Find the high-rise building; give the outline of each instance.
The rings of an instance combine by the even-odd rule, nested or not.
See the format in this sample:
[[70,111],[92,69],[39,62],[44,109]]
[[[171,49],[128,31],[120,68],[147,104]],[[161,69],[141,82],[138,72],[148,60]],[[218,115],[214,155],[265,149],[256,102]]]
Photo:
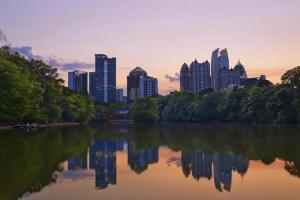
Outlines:
[[116,89],[116,102],[124,102],[124,100],[123,89]]
[[232,89],[240,87],[241,83],[241,81],[239,71],[238,71],[234,69],[220,69],[219,72],[219,88],[222,89]]
[[87,94],[88,90],[87,89],[87,72],[76,70],[75,71],[69,72],[68,73],[68,87],[72,90],[81,93]]
[[157,79],[152,77],[148,76],[146,71],[139,67],[137,67],[131,71],[127,77],[127,98],[129,102],[131,102],[139,98],[152,97],[158,96],[158,83]]
[[93,97],[95,96],[95,86],[96,88],[95,79],[95,72],[89,72],[89,95]]
[[95,101],[99,102],[110,103],[114,103],[116,99],[116,58],[108,58],[106,55],[102,54],[96,54],[95,57]]
[[247,79],[247,75],[246,71],[244,67],[240,61],[240,60],[237,61],[239,62],[235,65],[234,70],[238,71],[239,75],[241,80],[246,79]]
[[186,63],[184,63],[181,68],[180,73],[180,91],[183,92],[191,92],[191,73],[189,67]]
[[219,49],[217,49],[213,51],[211,61],[211,86],[214,90],[218,90],[219,88],[219,60],[218,62]]
[[218,58],[219,69],[229,69],[229,59],[227,50],[226,48],[220,51],[220,56],[219,54]]
[[214,90],[218,90],[227,89],[237,88],[241,86],[242,79],[246,79],[247,77],[245,69],[241,63],[239,61],[237,65],[236,65],[234,69],[230,69],[229,64],[229,59],[227,50],[226,48],[220,51],[219,50],[219,49],[214,50],[212,54],[211,67],[211,85]]
[[198,63],[196,59],[195,61],[191,63],[190,67],[191,75],[191,89],[193,93],[197,94],[201,92],[201,91],[205,89],[210,88],[210,65],[208,61],[202,63]]
[[200,63],[196,60],[191,63],[190,68],[185,62],[181,68],[180,73],[180,91],[185,92],[192,92],[196,94],[198,94],[203,90],[209,88],[210,88],[210,65],[208,61],[201,63]]

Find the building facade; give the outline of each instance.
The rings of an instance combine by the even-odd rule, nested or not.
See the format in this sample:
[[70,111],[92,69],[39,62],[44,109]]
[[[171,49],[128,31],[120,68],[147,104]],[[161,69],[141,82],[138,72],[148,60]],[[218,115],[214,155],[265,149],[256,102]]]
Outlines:
[[[229,70],[229,60],[228,53],[226,48],[220,51],[219,48],[215,50],[214,50],[212,54],[211,63],[211,85],[214,90],[218,90],[223,89],[220,82],[220,77],[222,76],[226,76],[226,70]],[[221,69],[225,74],[221,75],[220,72]]]
[[180,73],[180,91],[183,92],[191,92],[191,73],[189,67],[186,63],[184,63],[181,68]]
[[242,65],[240,61],[237,64],[234,68],[230,68],[229,65],[229,59],[227,50],[226,48],[222,50],[217,49],[212,52],[211,67],[211,84],[212,88],[216,91],[226,89],[230,89],[238,88],[242,87],[242,84],[247,77],[247,74],[245,69],[243,65]]
[[127,77],[127,99],[130,103],[131,102],[137,99],[141,98],[158,96],[158,83],[157,79],[152,77],[148,76],[146,71],[139,67],[137,67],[131,71]]
[[116,89],[116,102],[125,102],[123,93],[123,89]]
[[200,63],[196,60],[190,64],[190,68],[185,62],[181,68],[180,73],[180,91],[183,92],[191,92],[197,94],[198,94],[203,90],[211,87],[210,69],[210,65],[208,61],[201,63]]
[[95,72],[89,72],[89,96],[94,97],[95,95],[95,85],[96,87],[95,80]]
[[88,73],[83,71],[75,70],[76,71],[68,72],[68,87],[72,90],[81,93],[87,94],[88,92],[87,87],[88,89],[87,79],[88,81]]
[[191,75],[191,91],[196,94],[200,93],[201,91],[205,89],[210,88],[210,65],[208,61],[202,63],[198,63],[196,59],[195,61],[191,63],[190,67]]
[[114,103],[116,100],[116,58],[108,58],[106,55],[102,54],[96,54],[95,57],[95,101],[97,102],[110,103]]

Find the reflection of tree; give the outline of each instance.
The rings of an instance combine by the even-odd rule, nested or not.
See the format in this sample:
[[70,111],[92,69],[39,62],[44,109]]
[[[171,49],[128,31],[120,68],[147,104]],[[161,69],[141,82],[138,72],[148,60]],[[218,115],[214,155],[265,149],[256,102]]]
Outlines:
[[0,184],[0,189],[1,199],[16,199],[22,196],[26,192],[32,193],[40,191],[44,187],[56,181],[56,172],[62,170],[60,163],[65,160],[73,154],[84,154],[88,146],[89,138],[89,130],[84,128],[68,129],[60,129],[39,130],[33,133],[15,132],[9,132],[1,135],[0,140],[0,175],[1,179]]
[[[40,190],[45,186],[55,181],[55,172],[60,170],[59,163],[75,155],[82,156],[86,155],[91,139],[99,141],[106,140],[127,140],[132,145],[127,147],[131,154],[129,165],[138,172],[146,170],[148,165],[158,161],[158,146],[163,145],[182,153],[182,169],[185,176],[192,176],[198,178],[205,177],[209,179],[216,178],[210,172],[211,168],[209,163],[219,160],[220,171],[219,182],[225,190],[224,183],[230,183],[229,177],[224,176],[236,171],[241,175],[245,174],[248,168],[249,160],[260,160],[266,164],[270,164],[277,159],[285,160],[285,169],[293,176],[300,177],[300,166],[299,162],[300,148],[300,139],[299,128],[295,126],[259,126],[225,125],[209,124],[205,125],[187,124],[161,124],[159,125],[105,126],[93,127],[93,131],[88,128],[63,128],[42,130],[29,134],[15,131],[0,135],[0,193],[2,199],[15,199],[22,196],[26,192],[35,192]],[[231,164],[225,167],[227,161]],[[225,188],[230,189],[229,184]],[[219,155],[218,159],[214,155]]]
[[285,164],[284,168],[292,175],[298,177],[300,177],[300,167],[295,164],[295,162],[286,161]]
[[[248,160],[259,160],[266,164],[271,164],[277,159],[281,159],[285,161],[289,161],[285,168],[287,170],[293,175],[298,176],[297,174],[300,170],[300,165],[296,164],[299,159],[300,151],[300,142],[299,127],[295,126],[254,126],[209,124],[199,125],[194,124],[182,125],[173,125],[160,126],[160,144],[166,145],[174,150],[180,150],[186,152],[192,152],[199,148],[206,152],[216,152],[218,153],[231,152],[236,155],[241,155]],[[190,167],[188,163],[184,163],[184,174],[188,176]]]

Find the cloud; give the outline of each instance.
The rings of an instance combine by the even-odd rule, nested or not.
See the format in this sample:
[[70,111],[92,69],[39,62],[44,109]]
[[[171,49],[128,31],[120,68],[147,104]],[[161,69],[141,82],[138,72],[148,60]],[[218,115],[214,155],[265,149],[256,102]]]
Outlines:
[[0,47],[5,45],[9,45],[9,42],[6,36],[2,30],[0,28]]
[[167,74],[166,73],[165,78],[169,80],[171,82],[176,82],[180,80],[180,76],[179,73],[175,73],[174,76]]
[[94,64],[76,61],[65,61],[62,59],[52,56],[51,57],[36,55],[32,52],[32,47],[28,46],[24,46],[20,47],[14,47],[10,49],[14,52],[18,52],[19,53],[27,59],[32,59],[41,60],[45,62],[45,63],[49,65],[57,68],[62,71],[69,71],[77,69],[89,69],[93,67],[95,65]]
[[[53,67],[57,68],[62,71],[69,71],[77,69],[84,69],[88,70],[94,67],[94,64],[76,61],[66,61],[62,59],[58,58],[54,56],[43,56],[34,54],[32,50],[33,48],[30,46],[23,46],[19,47],[11,47],[12,52],[17,52],[29,60],[31,59],[40,60]],[[0,29],[0,47],[5,45],[6,46],[11,46],[4,32]]]

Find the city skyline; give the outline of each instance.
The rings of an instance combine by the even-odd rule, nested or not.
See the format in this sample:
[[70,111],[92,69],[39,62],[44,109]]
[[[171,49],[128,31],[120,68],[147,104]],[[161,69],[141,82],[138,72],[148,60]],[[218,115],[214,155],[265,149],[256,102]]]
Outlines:
[[159,93],[165,95],[171,90],[179,90],[178,74],[182,63],[195,59],[200,60],[209,59],[212,51],[218,47],[229,49],[230,59],[230,67],[233,67],[238,59],[245,65],[249,76],[254,78],[264,73],[273,83],[280,82],[280,77],[283,72],[300,64],[300,58],[297,54],[297,46],[300,42],[298,35],[300,28],[298,21],[300,14],[297,10],[300,5],[300,1],[292,0],[283,2],[276,0],[255,1],[241,2],[234,0],[223,2],[195,1],[166,1],[158,3],[154,1],[117,1],[92,1],[88,4],[83,1],[49,1],[37,2],[32,0],[26,1],[13,1],[4,0],[0,9],[0,29],[2,33],[0,38],[9,42],[11,46],[35,55],[51,58],[52,64],[58,66],[61,75],[67,84],[67,71],[75,70],[90,71],[94,68],[94,54],[100,52],[118,57],[117,88],[126,88],[126,76],[133,67],[141,66],[150,74],[158,78],[160,87]]

